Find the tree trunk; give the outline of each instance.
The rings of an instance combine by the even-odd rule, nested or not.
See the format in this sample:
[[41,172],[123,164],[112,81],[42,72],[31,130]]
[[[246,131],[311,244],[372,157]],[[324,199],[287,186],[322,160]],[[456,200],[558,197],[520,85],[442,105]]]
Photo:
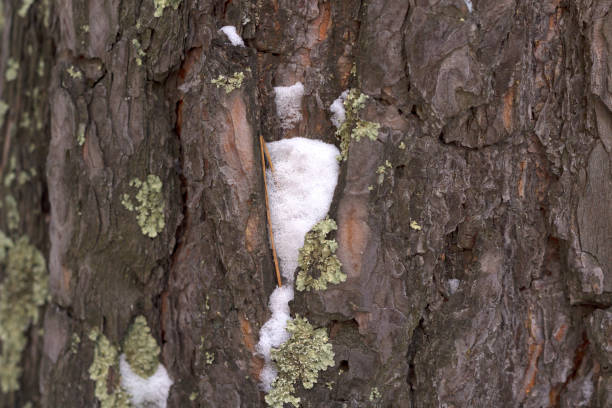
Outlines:
[[[612,407],[612,66],[612,0],[340,0],[54,0],[0,0],[0,229],[14,245],[23,237],[46,258],[49,295],[37,318],[22,323],[27,341],[16,368],[0,367],[3,377],[17,374],[18,388],[0,393],[0,407],[93,407],[99,404],[90,372],[97,343],[89,337],[96,328],[119,351],[136,316],[143,315],[161,349],[160,359],[173,381],[168,407],[265,407],[264,396],[258,385],[262,361],[255,351],[260,328],[269,316],[268,297],[277,284],[268,237],[259,135],[269,142],[299,135],[339,145],[328,107],[345,89],[354,88],[369,96],[360,117],[380,124],[377,140],[351,140],[329,215],[337,221],[338,256],[348,280],[323,291],[297,292],[291,310],[328,331],[336,365],[321,373],[313,389],[296,388],[304,407]],[[305,85],[301,120],[294,129],[284,131],[276,114],[273,87],[291,85],[299,80]],[[0,296],[10,299],[16,311],[22,298],[10,292],[8,262],[0,263]],[[242,72],[243,84],[229,92],[210,81]],[[236,25],[247,46],[232,46],[219,27]],[[111,366],[105,385],[110,393],[118,386],[118,372]]]

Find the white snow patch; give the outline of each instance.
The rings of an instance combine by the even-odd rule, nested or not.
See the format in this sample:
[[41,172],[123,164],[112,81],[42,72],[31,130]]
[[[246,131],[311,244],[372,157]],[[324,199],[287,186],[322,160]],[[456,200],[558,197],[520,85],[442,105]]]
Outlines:
[[239,46],[244,47],[244,42],[240,35],[238,34],[235,26],[225,26],[220,29],[220,31],[221,31],[226,35],[234,47],[235,46]]
[[136,408],[166,408],[169,390],[173,383],[163,365],[159,364],[154,374],[148,378],[143,378],[133,372],[123,353],[120,357],[120,363],[121,385],[129,395],[132,405]]
[[449,282],[450,293],[453,294],[457,291],[458,287],[459,287],[460,281],[459,279],[449,279],[448,284]]
[[270,358],[271,347],[278,347],[290,337],[285,328],[290,316],[289,303],[294,297],[293,283],[295,271],[298,265],[299,249],[303,246],[305,234],[319,221],[328,214],[339,173],[339,165],[337,159],[339,152],[335,146],[316,140],[301,138],[291,138],[267,144],[275,171],[267,171],[271,223],[277,254],[280,260],[280,270],[286,281],[285,285],[276,288],[270,296],[269,306],[272,316],[260,329],[260,339],[256,349],[265,358],[265,364],[260,376],[262,388],[267,392],[276,377],[276,370]]
[[294,85],[283,87],[284,86],[274,87],[275,95],[275,101],[277,114],[281,121],[281,128],[285,130],[293,128],[302,118],[301,111],[301,104],[304,93],[304,85],[300,82],[296,82]]
[[336,128],[338,129],[345,120],[346,114],[344,106],[344,101],[348,95],[349,90],[345,90],[338,98],[334,100],[329,109],[332,113],[331,121]]
[[472,13],[473,7],[472,1],[470,0],[464,0],[465,3],[467,7],[469,12]]

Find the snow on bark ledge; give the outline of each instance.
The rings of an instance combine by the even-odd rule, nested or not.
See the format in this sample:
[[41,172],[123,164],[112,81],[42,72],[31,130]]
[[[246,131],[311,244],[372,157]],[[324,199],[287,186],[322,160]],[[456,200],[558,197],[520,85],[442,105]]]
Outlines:
[[244,42],[240,35],[237,32],[236,27],[232,26],[225,26],[220,29],[220,31],[221,31],[226,35],[233,46],[239,46],[244,47]]
[[290,317],[289,303],[294,297],[294,274],[297,267],[299,250],[303,246],[305,234],[318,222],[325,218],[329,210],[339,175],[339,165],[337,159],[339,152],[335,146],[321,141],[302,138],[291,138],[267,144],[275,172],[267,171],[269,200],[271,221],[275,244],[280,263],[281,272],[286,281],[284,286],[276,288],[270,296],[269,306],[272,316],[261,328],[259,342],[255,350],[264,356],[265,364],[260,375],[261,384],[264,391],[269,391],[272,383],[276,377],[276,370],[270,356],[271,348],[279,346],[290,338],[285,329]]
[[301,104],[304,93],[304,85],[300,82],[296,82],[295,85],[274,87],[275,95],[275,101],[277,114],[281,122],[281,128],[284,130],[292,129],[302,118],[301,109]]
[[166,408],[170,388],[173,383],[163,365],[159,364],[155,372],[149,378],[143,378],[133,372],[126,358],[125,353],[120,356],[121,387],[129,394],[132,405],[137,408]]

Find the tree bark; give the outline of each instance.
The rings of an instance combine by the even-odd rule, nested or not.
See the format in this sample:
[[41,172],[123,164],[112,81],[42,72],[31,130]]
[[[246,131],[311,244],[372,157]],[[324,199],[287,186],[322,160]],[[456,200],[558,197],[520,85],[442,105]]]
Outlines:
[[[45,255],[50,295],[37,321],[27,328],[27,345],[20,358],[19,390],[0,393],[0,407],[98,407],[89,372],[96,344],[87,337],[96,328],[119,350],[135,316],[144,315],[162,351],[160,358],[173,380],[168,407],[265,407],[257,379],[263,362],[255,352],[259,329],[268,318],[267,300],[276,283],[267,229],[259,135],[269,142],[298,135],[340,145],[327,108],[345,89],[356,88],[369,96],[361,118],[381,124],[377,140],[351,141],[329,215],[337,221],[338,255],[348,279],[323,291],[297,293],[291,311],[328,330],[336,364],[321,374],[312,390],[297,389],[304,407],[608,407],[612,405],[612,0],[343,0],[186,0],[178,1],[63,0],[51,1],[1,0],[0,99],[8,107],[0,126],[0,228],[13,242],[24,236]],[[160,177],[162,221],[149,236],[125,200],[137,203],[135,179],[144,182],[150,175]],[[283,131],[276,113],[273,87],[290,85],[303,82],[302,119],[293,130]],[[243,72],[243,85],[228,93],[210,81]],[[236,25],[247,46],[233,47],[219,27]],[[7,266],[0,264],[0,286],[8,277]],[[109,390],[116,385],[118,372],[110,372]]]

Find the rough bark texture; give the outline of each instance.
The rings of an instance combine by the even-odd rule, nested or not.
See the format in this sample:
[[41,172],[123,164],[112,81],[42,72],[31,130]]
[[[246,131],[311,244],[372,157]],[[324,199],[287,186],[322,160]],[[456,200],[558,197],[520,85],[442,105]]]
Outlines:
[[[86,336],[95,327],[119,347],[136,315],[144,315],[162,349],[161,359],[174,381],[168,402],[170,407],[265,407],[257,382],[262,360],[253,354],[260,326],[268,319],[267,300],[276,283],[268,242],[258,135],[269,141],[300,135],[338,144],[327,108],[345,88],[358,88],[370,97],[361,117],[381,124],[378,141],[352,141],[329,214],[338,221],[338,254],[349,279],[322,292],[297,293],[291,310],[330,332],[336,365],[321,374],[315,388],[298,392],[305,407],[611,407],[612,403],[612,0],[473,0],[473,13],[462,0],[184,0],[156,18],[154,0],[63,0],[35,2],[21,17],[21,0],[1,0],[0,98],[9,108],[0,127],[0,229],[13,239],[25,236],[46,255],[51,295],[37,324],[29,329],[19,391],[0,394],[0,407],[91,407],[97,404],[89,374],[95,345]],[[122,205],[122,195],[135,193],[129,182],[152,174],[162,179],[165,226],[155,239],[142,234],[135,215]],[[289,85],[304,82],[303,119],[295,129],[283,133],[276,116],[272,86]],[[227,94],[210,80],[237,72],[246,75],[242,87]],[[232,47],[218,28],[237,25],[247,47]],[[391,164],[380,184],[376,170],[388,160]],[[29,174],[23,183],[3,181],[9,175]],[[20,63],[15,80],[6,74],[12,61]],[[9,197],[16,199],[19,219],[16,225]]]

